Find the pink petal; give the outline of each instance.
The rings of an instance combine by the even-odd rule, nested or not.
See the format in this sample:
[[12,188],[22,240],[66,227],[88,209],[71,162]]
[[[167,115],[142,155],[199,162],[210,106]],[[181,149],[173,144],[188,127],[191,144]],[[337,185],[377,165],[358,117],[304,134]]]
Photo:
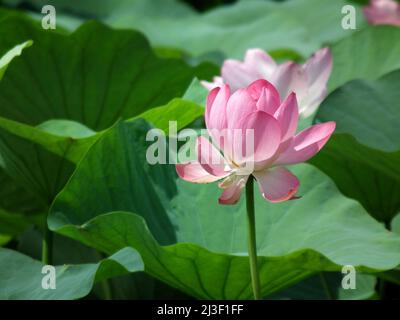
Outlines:
[[221,179],[220,177],[214,176],[208,173],[197,161],[194,161],[189,163],[183,164],[176,164],[176,170],[179,177],[184,180],[189,182],[196,183],[209,183],[214,182]]
[[286,98],[291,92],[295,92],[300,101],[302,97],[307,95],[308,88],[307,83],[307,78],[302,66],[299,65],[293,62],[287,62],[278,66],[276,71],[273,76],[272,82],[276,87],[282,99]]
[[210,91],[207,97],[206,103],[205,118],[206,123],[208,123],[209,122],[210,114],[212,107],[212,106],[217,95],[221,89],[220,87],[216,87]]
[[227,127],[232,129],[239,128],[239,124],[242,120],[245,117],[249,114],[257,110],[256,102],[250,95],[246,89],[240,89],[233,93],[229,100],[227,104]]
[[328,81],[332,70],[333,61],[332,60],[332,55],[329,48],[323,48],[314,53],[314,55],[310,58],[307,61],[304,65],[304,69],[307,75],[308,83],[309,87],[317,86],[321,89],[317,91],[320,91],[326,87]]
[[293,164],[302,162],[306,161],[312,157],[319,152],[329,139],[335,129],[336,123],[334,122],[328,122],[314,125],[304,130],[295,136],[290,143],[287,149],[280,154],[278,158],[274,163],[274,165],[282,165]]
[[230,174],[230,170],[225,170],[226,166],[225,160],[219,151],[204,137],[201,136],[197,138],[196,143],[197,160],[192,161],[188,163],[176,165],[176,170],[180,178],[187,181],[195,183],[210,183],[222,179]]
[[254,172],[253,174],[257,180],[259,187],[260,191],[265,199],[269,201],[274,203],[279,202],[290,200],[296,193],[298,189],[299,185],[299,180],[288,170],[282,167],[276,167],[278,168],[269,169],[261,171]]
[[260,79],[255,81],[248,86],[246,90],[253,99],[257,101],[257,109],[268,113],[273,115],[279,106],[280,104],[280,97],[279,93],[275,87],[275,86],[266,80]]
[[296,95],[295,93],[291,93],[284,101],[276,112],[274,116],[278,121],[280,126],[282,137],[282,142],[283,142],[293,137],[296,132],[297,128],[299,114],[297,102]]
[[248,115],[241,121],[239,126],[241,135],[239,137],[235,135],[231,137],[229,143],[232,147],[233,153],[233,159],[237,164],[241,164],[249,162],[254,163],[265,161],[271,158],[277,151],[281,141],[281,132],[278,121],[272,116],[262,111],[257,111]]
[[277,66],[275,62],[267,53],[260,49],[248,49],[243,63],[238,60],[229,59],[224,62],[221,70],[221,74],[224,82],[230,84],[233,91],[246,87],[252,82],[258,79],[263,79],[271,77]]
[[327,87],[323,87],[319,92],[310,92],[308,96],[307,97],[303,97],[302,101],[300,101],[301,106],[300,107],[299,112],[303,118],[306,118],[312,115],[318,108],[327,95]]
[[209,94],[207,98],[205,117],[207,129],[214,129],[221,130],[225,129],[227,124],[226,113],[226,107],[228,100],[230,96],[230,90],[229,85],[225,85],[221,88],[216,88],[212,90]]
[[386,24],[391,25],[400,26],[400,4],[393,0],[372,0],[370,5],[363,8],[364,15],[365,15],[369,23],[377,25],[382,24]]
[[254,49],[250,49],[246,51],[245,59],[245,63],[247,67],[247,69],[257,76],[257,79],[269,79],[277,67],[277,65],[273,59],[264,51],[255,47]]
[[330,51],[327,47],[318,51],[305,63],[304,68],[307,78],[309,88],[308,89],[308,93],[306,97],[302,97],[300,101],[300,112],[303,117],[307,117],[314,113],[320,104],[326,96],[327,92],[327,83],[329,79],[332,69],[332,56]]
[[[235,204],[239,201],[242,189],[244,188],[248,179],[248,176],[235,176],[230,183],[229,186],[223,188],[225,189],[219,198],[219,203],[222,204],[227,205],[231,205]],[[226,178],[230,180],[230,177]]]
[[237,60],[228,59],[224,62],[221,70],[221,74],[223,79],[225,83],[228,83],[231,87],[233,91],[246,87],[250,83],[258,78],[257,74],[255,74],[247,68],[245,64]]
[[206,172],[210,174],[221,178],[225,176],[230,172],[225,171],[226,163],[224,158],[221,154],[209,141],[209,140],[202,136],[198,137],[196,142],[197,146],[197,159],[200,164]]
[[200,81],[200,84],[205,88],[210,91],[215,88],[220,87],[222,87],[224,84],[222,77],[216,76],[214,77],[213,78],[213,82],[209,82],[204,80]]

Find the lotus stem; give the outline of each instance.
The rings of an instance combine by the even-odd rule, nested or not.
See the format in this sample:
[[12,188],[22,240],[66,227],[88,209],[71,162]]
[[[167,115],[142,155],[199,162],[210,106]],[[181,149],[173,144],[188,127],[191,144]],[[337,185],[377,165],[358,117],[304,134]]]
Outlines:
[[255,221],[254,198],[254,179],[251,175],[246,185],[246,206],[247,210],[248,230],[248,251],[249,257],[252,287],[255,301],[261,299],[260,290],[260,284],[258,268],[257,254],[256,235]]
[[101,281],[101,285],[104,297],[104,300],[112,300],[113,298],[112,293],[112,289],[111,284],[108,279]]
[[[386,300],[387,298],[387,282],[382,278],[378,278],[378,292],[380,300]],[[390,231],[392,230],[391,225],[391,219],[384,221],[385,228]]]
[[46,222],[42,244],[42,263],[45,265],[51,265],[53,260],[52,255],[53,234],[52,233],[49,229]]
[[[106,279],[102,281],[100,283],[103,294],[103,299],[106,300],[113,300],[113,289],[111,281],[108,279]],[[103,260],[107,258],[107,255],[99,251],[98,252],[98,253],[101,259]]]

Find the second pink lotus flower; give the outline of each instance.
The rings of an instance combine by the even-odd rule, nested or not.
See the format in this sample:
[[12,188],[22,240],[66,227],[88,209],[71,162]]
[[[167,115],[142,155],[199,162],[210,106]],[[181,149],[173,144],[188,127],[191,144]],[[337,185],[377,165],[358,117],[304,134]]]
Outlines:
[[[314,125],[297,134],[296,133],[299,115],[296,95],[291,92],[282,103],[278,90],[266,80],[257,80],[247,87],[236,90],[231,96],[230,86],[226,85],[213,89],[208,95],[205,118],[207,129],[212,139],[212,143],[205,137],[198,137],[196,142],[197,160],[186,163],[176,165],[178,175],[184,180],[195,183],[208,183],[221,180],[219,186],[224,190],[218,201],[222,204],[234,204],[239,200],[241,192],[250,176],[254,176],[258,183],[260,191],[264,198],[271,202],[279,202],[288,200],[294,197],[299,187],[299,180],[285,166],[306,161],[316,154],[326,143],[335,129],[335,122],[330,122]],[[246,144],[246,136],[249,131],[253,133],[252,149],[250,154]],[[226,133],[221,140],[220,132]]]
[[371,0],[370,5],[363,8],[364,13],[369,23],[377,25],[383,24],[390,25],[400,26],[400,4],[393,0]]
[[277,89],[284,100],[291,92],[295,92],[299,103],[299,112],[302,117],[307,117],[313,114],[326,96],[327,92],[327,83],[332,70],[332,56],[330,50],[327,48],[320,49],[302,65],[289,61],[278,65],[269,54],[260,49],[255,48],[247,50],[244,61],[229,59],[224,61],[221,71],[221,77],[214,77],[213,82],[202,81],[203,86],[210,90],[225,83],[230,85],[232,92],[246,86],[258,79],[264,79],[272,83]]

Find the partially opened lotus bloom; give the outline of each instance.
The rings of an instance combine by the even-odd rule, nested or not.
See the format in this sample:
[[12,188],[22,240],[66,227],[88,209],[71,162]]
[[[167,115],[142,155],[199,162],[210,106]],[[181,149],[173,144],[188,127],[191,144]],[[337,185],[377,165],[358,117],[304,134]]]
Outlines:
[[400,4],[393,0],[371,0],[370,5],[363,8],[364,13],[369,23],[374,24],[383,24],[400,26]]
[[329,48],[323,48],[318,51],[302,65],[289,61],[279,65],[265,52],[260,49],[248,49],[245,56],[244,62],[230,59],[226,60],[223,64],[220,77],[214,77],[213,82],[202,81],[203,86],[210,90],[223,84],[229,84],[232,91],[245,87],[257,79],[265,79],[272,83],[277,89],[284,100],[292,92],[296,93],[299,105],[299,112],[302,117],[307,117],[313,114],[326,96],[327,92],[327,83],[332,70],[332,57]]
[[182,179],[196,183],[208,183],[221,180],[219,186],[224,190],[218,201],[222,204],[234,204],[239,200],[241,192],[250,176],[256,178],[261,193],[265,199],[271,202],[279,202],[291,199],[295,196],[299,186],[299,180],[284,166],[306,161],[316,154],[326,143],[335,129],[335,122],[330,122],[314,125],[297,134],[296,133],[299,115],[298,106],[295,93],[291,93],[282,101],[276,88],[266,80],[257,80],[246,87],[236,90],[232,95],[229,84],[215,88],[208,94],[205,118],[207,129],[212,141],[202,136],[198,137],[196,144],[197,160],[176,165],[177,173]]

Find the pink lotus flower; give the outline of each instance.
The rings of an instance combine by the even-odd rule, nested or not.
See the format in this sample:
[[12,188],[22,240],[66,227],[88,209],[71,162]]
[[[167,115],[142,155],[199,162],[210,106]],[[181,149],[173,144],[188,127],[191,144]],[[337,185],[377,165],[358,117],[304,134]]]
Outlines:
[[[258,183],[260,191],[265,199],[271,202],[279,202],[288,200],[294,197],[299,187],[299,180],[284,166],[306,161],[317,153],[326,143],[335,129],[335,122],[330,122],[314,125],[296,135],[299,114],[296,96],[293,92],[282,102],[279,93],[273,85],[265,80],[257,80],[245,88],[239,89],[231,95],[229,85],[224,85],[220,88],[214,88],[209,94],[207,100],[205,118],[207,130],[212,139],[213,143],[203,136],[198,137],[196,143],[197,160],[182,164],[176,164],[177,174],[184,180],[195,183],[208,183],[222,180],[218,186],[224,190],[219,199],[220,204],[234,204],[239,200],[241,192],[245,185],[250,175],[254,176]],[[249,150],[246,137],[249,131],[253,133],[252,150]]]
[[289,61],[279,65],[265,52],[260,49],[248,49],[245,56],[244,62],[229,59],[224,62],[221,71],[221,77],[214,77],[213,82],[202,81],[203,86],[209,90],[226,83],[230,85],[233,91],[245,87],[255,80],[261,79],[265,79],[272,83],[278,90],[282,98],[286,98],[292,92],[296,93],[299,104],[299,112],[302,117],[307,117],[313,114],[326,96],[327,92],[326,86],[332,70],[332,57],[329,48],[324,48],[316,52],[316,53],[302,65]]
[[371,0],[370,5],[363,8],[364,13],[369,23],[377,25],[382,24],[400,26],[400,4],[393,0]]

